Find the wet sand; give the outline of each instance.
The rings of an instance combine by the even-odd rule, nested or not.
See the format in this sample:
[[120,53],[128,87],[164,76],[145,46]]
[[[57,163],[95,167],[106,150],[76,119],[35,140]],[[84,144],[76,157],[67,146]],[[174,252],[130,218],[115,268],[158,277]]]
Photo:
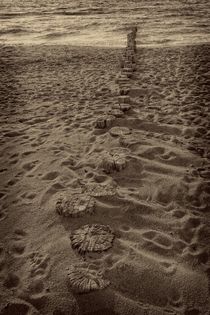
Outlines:
[[[58,46],[1,46],[0,85],[1,127],[0,184],[0,315],[12,314],[95,315],[113,314],[122,315],[132,314],[163,315],[209,315],[210,238],[209,185],[210,163],[209,89],[210,45],[198,45],[185,47],[138,49],[136,56],[136,70],[125,85],[118,77],[124,49]],[[72,246],[72,238],[80,227],[93,224],[108,226],[115,237],[106,250],[93,252],[85,249],[82,253]],[[73,292],[68,274],[73,266],[80,266],[89,270],[102,271],[107,287],[89,293]],[[55,211],[59,200],[64,200],[76,195],[78,200],[91,197],[93,207],[81,216],[64,216],[62,211]],[[127,96],[119,96],[119,88],[123,83],[130,92]],[[124,98],[131,109],[120,112],[119,106]],[[113,117],[103,126],[104,114]],[[81,211],[87,208],[80,206]]]

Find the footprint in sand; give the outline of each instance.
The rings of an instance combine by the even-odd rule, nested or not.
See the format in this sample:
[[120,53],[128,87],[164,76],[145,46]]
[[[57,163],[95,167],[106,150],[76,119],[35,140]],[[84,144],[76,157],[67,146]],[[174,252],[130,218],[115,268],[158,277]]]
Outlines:
[[167,256],[171,254],[171,251],[173,247],[173,241],[171,237],[163,233],[157,231],[151,230],[142,233],[142,236],[144,240],[142,247],[159,255],[163,255]]
[[165,269],[165,273],[168,275],[172,275],[176,273],[177,269],[177,265],[176,263],[172,263],[167,261],[163,261],[162,263],[161,261],[161,264],[164,268]]
[[187,261],[192,264],[192,263],[196,265],[205,266],[209,261],[209,252],[208,248],[201,248],[199,245],[198,241],[194,241],[194,243],[193,243],[184,251],[182,257],[183,257],[185,261]]
[[14,153],[16,154],[9,154],[8,158],[8,162],[11,166],[12,165],[16,164],[19,160],[19,153]]
[[0,205],[0,222],[6,219],[8,215],[8,214],[7,210],[3,208],[3,205]]
[[36,153],[36,151],[28,150],[30,151],[26,151],[21,154],[21,158],[22,156],[23,158],[28,156],[34,153]]
[[43,194],[41,198],[41,205],[43,205],[51,199],[52,197],[53,196],[59,192],[57,191],[61,191],[64,190],[65,186],[64,186],[60,183],[58,182],[56,182],[52,184]]
[[142,155],[140,156],[146,157],[144,158],[153,159],[151,160],[155,159],[156,156],[159,156],[164,154],[165,153],[165,149],[161,147],[151,147],[153,148],[149,147],[151,148],[146,148],[146,150],[140,154]]
[[19,180],[14,178],[12,179],[7,182],[7,186],[14,186],[18,181]]
[[14,257],[18,257],[16,255],[16,248],[15,251],[15,255],[13,251],[12,251],[15,240],[15,236],[14,234],[14,239],[10,245],[10,242],[8,248],[5,248],[1,243],[0,248],[0,277],[2,281],[3,286],[7,289],[16,289],[18,288],[20,283],[20,279],[18,275],[15,270],[14,270],[12,265],[8,264],[8,258]]
[[210,256],[208,245],[201,246],[198,235],[195,234],[193,238],[193,240],[190,245],[186,244],[188,245],[184,248],[181,256],[183,261],[191,266],[198,266],[206,272],[208,268],[209,262],[209,254]]
[[3,199],[5,197],[6,193],[2,191],[0,193],[0,199]]
[[19,156],[19,153],[15,153],[11,155],[10,156],[9,158],[11,159],[16,158]]
[[0,171],[0,173],[3,173],[7,171],[7,168],[1,168]]
[[10,249],[9,249],[11,254],[12,254],[16,257],[22,256],[24,253],[26,245],[26,243],[24,239],[24,237],[20,237],[19,235],[16,239],[16,235],[10,245]]
[[17,240],[23,239],[27,234],[27,232],[26,232],[22,229],[17,229],[14,231],[15,237],[13,237]]
[[188,309],[184,311],[184,315],[200,315],[201,314],[199,309],[191,308],[189,309]]
[[25,171],[30,172],[33,168],[34,170],[34,168],[37,164],[39,161],[37,160],[33,160],[35,161],[31,161],[23,164],[22,167]]
[[41,276],[41,277],[45,278],[48,276],[49,272],[49,261],[50,259],[48,255],[43,255],[38,252],[34,252],[30,254],[30,274],[31,278],[36,278]]
[[28,192],[30,193],[26,192],[22,194],[21,197],[21,198],[25,199],[32,200],[37,196],[37,193],[33,192]]
[[178,232],[180,236],[181,240],[186,241],[184,242],[190,243],[192,240],[196,232],[196,229],[200,226],[201,222],[201,219],[197,217],[188,216],[184,216],[186,217],[183,217],[181,222],[181,226],[178,230]]
[[11,301],[5,301],[3,305],[0,305],[0,315],[38,315],[39,313],[32,305],[20,299],[13,298]]
[[131,229],[132,228],[126,225],[122,225],[120,228],[121,231],[126,232],[130,231]]
[[12,255],[17,258],[23,256],[25,251],[26,245],[25,237],[27,234],[24,230],[20,229],[16,229],[13,236],[12,240],[9,246],[9,250]]
[[172,217],[173,216],[178,219],[179,219],[183,218],[186,214],[186,212],[182,210],[178,209],[174,209],[171,213],[172,213]]
[[55,179],[61,174],[59,172],[53,171],[51,172],[49,172],[42,176],[42,180],[49,180],[50,181]]
[[28,257],[28,259],[26,263],[26,267],[28,271],[27,276],[22,283],[22,287],[19,290],[19,297],[20,297],[31,304],[38,309],[42,309],[45,305],[47,301],[47,295],[48,287],[46,287],[46,280],[49,274],[50,268],[49,261],[50,259],[48,255],[43,255],[38,252],[32,252]]
[[18,276],[13,272],[9,272],[6,277],[3,284],[5,288],[6,287],[8,289],[17,288],[20,282],[20,280]]
[[3,275],[6,267],[5,253],[6,255],[4,245],[2,244],[0,244],[0,280],[1,278],[1,272]]

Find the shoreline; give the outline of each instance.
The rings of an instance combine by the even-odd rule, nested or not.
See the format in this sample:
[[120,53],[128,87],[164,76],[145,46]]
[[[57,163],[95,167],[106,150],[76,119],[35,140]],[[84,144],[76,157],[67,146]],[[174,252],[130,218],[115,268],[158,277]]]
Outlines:
[[[0,42],[0,47],[21,47],[25,48],[34,47],[66,47],[76,49],[82,48],[86,49],[87,48],[92,49],[96,48],[97,49],[105,49],[122,50],[124,49],[124,45],[116,46],[111,46],[113,45],[108,46],[104,45],[105,46],[95,45],[86,45],[80,44],[76,45],[76,44],[72,45],[69,43],[51,43],[40,43],[34,44],[36,43],[27,43],[29,44],[23,43],[6,43]],[[178,43],[170,44],[159,44],[143,45],[139,45],[137,42],[137,48],[138,50],[143,49],[172,49],[183,49],[191,47],[209,46],[210,42],[199,42],[201,43],[177,44]]]

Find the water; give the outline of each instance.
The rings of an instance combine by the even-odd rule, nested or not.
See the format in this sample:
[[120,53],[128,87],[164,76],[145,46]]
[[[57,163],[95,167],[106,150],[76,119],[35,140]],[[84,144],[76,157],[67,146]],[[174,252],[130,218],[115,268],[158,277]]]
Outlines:
[[44,0],[0,0],[0,44],[62,44],[85,45],[110,46],[116,46],[120,47],[125,45],[125,35],[130,25],[134,24],[138,26],[138,36],[137,41],[139,45],[144,46],[175,45],[182,45],[206,43],[210,41],[210,0],[126,0]]

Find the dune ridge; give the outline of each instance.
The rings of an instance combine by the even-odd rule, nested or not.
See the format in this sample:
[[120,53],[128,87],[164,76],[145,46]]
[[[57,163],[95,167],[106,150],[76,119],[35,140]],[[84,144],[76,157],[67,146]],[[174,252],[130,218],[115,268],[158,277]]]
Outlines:
[[[131,314],[168,315],[209,315],[209,241],[210,237],[209,204],[209,104],[208,84],[209,46],[155,49],[137,49],[135,39],[136,27],[128,34],[126,50],[61,47],[42,48],[2,46],[0,52],[2,57],[1,72],[3,76],[0,99],[2,104],[1,127],[1,164],[0,257],[0,314],[53,314],[120,315]],[[78,231],[84,231],[80,239]]]

